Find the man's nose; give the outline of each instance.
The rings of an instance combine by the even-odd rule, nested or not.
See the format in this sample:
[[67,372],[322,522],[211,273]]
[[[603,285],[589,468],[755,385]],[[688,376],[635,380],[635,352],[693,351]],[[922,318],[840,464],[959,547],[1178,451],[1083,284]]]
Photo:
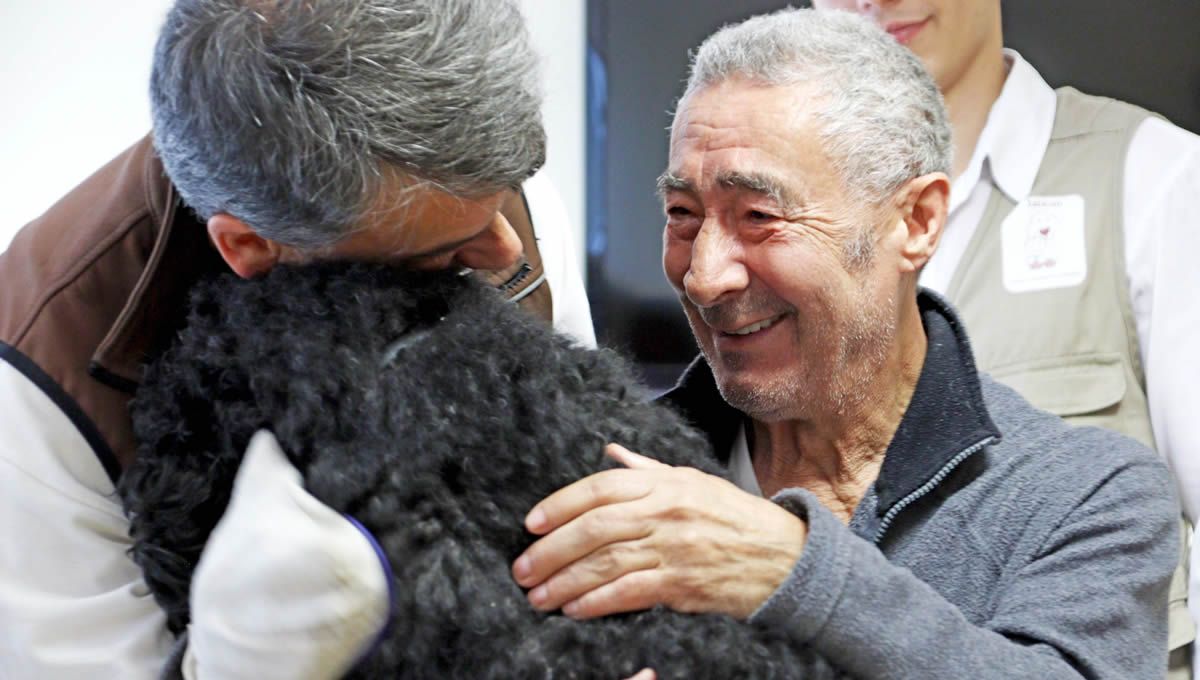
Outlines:
[[723,226],[713,221],[703,225],[692,244],[689,266],[683,281],[686,294],[691,302],[700,307],[707,307],[720,303],[726,298],[745,290],[749,284],[749,274],[742,258],[742,248],[735,236],[727,233]]
[[899,4],[900,0],[855,0],[853,5],[857,12],[871,18],[875,18],[879,11]]
[[502,214],[497,213],[488,228],[462,247],[455,255],[455,262],[464,267],[481,270],[497,270],[507,268],[516,262],[523,252],[523,246],[513,227]]

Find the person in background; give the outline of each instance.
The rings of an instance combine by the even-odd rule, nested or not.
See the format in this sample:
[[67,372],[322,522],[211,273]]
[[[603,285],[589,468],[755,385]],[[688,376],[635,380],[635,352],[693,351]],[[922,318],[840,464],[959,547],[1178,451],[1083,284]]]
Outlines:
[[586,345],[594,343],[589,311],[564,215],[546,178],[536,175],[546,154],[534,57],[517,7],[509,0],[357,0],[327,3],[178,0],[169,11],[155,50],[151,83],[153,133],[110,162],[19,233],[0,258],[0,614],[0,675],[9,680],[160,677],[165,665],[192,678],[336,678],[370,645],[387,617],[387,589],[372,543],[348,521],[306,495],[291,470],[258,466],[262,494],[237,496],[196,571],[191,630],[175,642],[129,555],[128,525],[113,489],[136,453],[127,408],[145,361],[162,351],[184,319],[187,289],[198,277],[223,270],[251,278],[281,263],[330,258],[377,260],[415,268],[470,268],[510,293],[513,299]]
[[703,430],[734,481],[665,465],[615,445],[609,451],[626,468],[602,471],[552,494],[529,511],[525,526],[540,537],[511,567],[534,608],[584,618],[663,605],[682,612],[719,612],[776,630],[853,678],[1119,679],[1160,677],[1167,662],[1167,591],[1178,553],[1178,509],[1165,465],[1137,441],[1101,428],[1072,428],[976,369],[967,328],[949,303],[917,285],[919,273],[934,254],[948,214],[952,136],[938,87],[917,58],[868,21],[845,13],[790,9],[723,28],[698,47],[672,126],[667,166],[659,181],[665,215],[663,263],[702,351],[666,398]]
[[[1200,356],[1191,348],[1200,333],[1200,306],[1194,303],[1200,275],[1190,256],[1200,248],[1200,138],[1137,106],[1064,87],[1054,91],[1019,53],[1003,47],[1001,0],[811,0],[815,8],[851,11],[868,18],[914,52],[932,73],[945,98],[953,130],[954,154],[949,218],[941,246],[921,275],[920,284],[943,294],[957,307],[969,329],[978,366],[1037,405],[1076,424],[1107,426],[1155,448],[1171,468],[1187,520],[1195,522],[1200,505],[1200,395],[1193,384],[1200,371]],[[1193,621],[1200,616],[1200,572],[1191,578],[1192,617],[1187,610],[1187,529],[1172,595],[1170,677],[1191,678]]]

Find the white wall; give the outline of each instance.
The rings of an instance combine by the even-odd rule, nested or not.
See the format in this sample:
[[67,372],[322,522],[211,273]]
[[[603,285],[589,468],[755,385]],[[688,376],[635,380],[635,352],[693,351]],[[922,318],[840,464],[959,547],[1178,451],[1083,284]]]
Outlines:
[[[97,168],[149,130],[150,122],[146,90],[154,40],[170,0],[121,0],[115,3],[92,0],[0,0],[0,151],[0,251],[6,247],[15,232]],[[547,101],[545,116],[549,139],[547,171],[560,192],[576,232],[573,236],[582,268],[584,212],[584,0],[520,0],[542,61]]]
[[584,249],[585,238],[586,96],[586,13],[585,0],[519,0],[536,50],[540,55],[545,97],[544,116],[548,139],[546,170],[560,193],[574,230],[572,239],[579,257],[579,271],[586,272]]
[[55,200],[149,130],[150,122],[146,89],[154,40],[169,2],[165,0],[121,0],[117,2],[97,2],[93,0],[0,0],[0,90],[3,94],[0,109],[0,250],[4,249],[19,228],[42,213]]

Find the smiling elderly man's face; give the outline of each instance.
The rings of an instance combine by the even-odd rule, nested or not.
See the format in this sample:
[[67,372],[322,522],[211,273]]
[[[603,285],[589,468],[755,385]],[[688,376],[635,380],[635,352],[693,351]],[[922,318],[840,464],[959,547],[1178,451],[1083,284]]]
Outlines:
[[734,78],[700,90],[682,101],[673,125],[668,169],[660,180],[667,220],[664,232],[664,270],[680,297],[694,333],[728,402],[759,420],[806,419],[833,413],[860,394],[896,345],[898,272],[896,230],[881,228],[900,218],[886,207],[865,206],[851,197],[820,141],[816,123],[808,113],[816,104],[805,86],[767,86]]

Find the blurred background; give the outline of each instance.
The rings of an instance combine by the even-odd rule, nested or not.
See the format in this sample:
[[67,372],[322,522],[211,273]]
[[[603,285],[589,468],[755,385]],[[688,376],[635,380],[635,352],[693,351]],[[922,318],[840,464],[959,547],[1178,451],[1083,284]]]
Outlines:
[[[600,341],[632,354],[652,388],[666,387],[696,350],[687,325],[660,268],[662,213],[654,193],[654,181],[665,165],[670,112],[685,80],[688,50],[722,24],[788,4],[772,0],[519,0],[542,60],[549,145],[547,171],[567,207]],[[152,45],[169,0],[124,0],[114,3],[91,0],[0,0],[0,86],[4,94],[0,119],[0,251],[16,231],[82,179],[150,129],[146,89]],[[1117,97],[1153,109],[1180,125],[1200,133],[1200,0],[1144,0],[1134,3],[1100,3],[1090,0],[1003,0],[1006,42],[1033,64],[1052,85],[1071,84],[1087,92]]]

